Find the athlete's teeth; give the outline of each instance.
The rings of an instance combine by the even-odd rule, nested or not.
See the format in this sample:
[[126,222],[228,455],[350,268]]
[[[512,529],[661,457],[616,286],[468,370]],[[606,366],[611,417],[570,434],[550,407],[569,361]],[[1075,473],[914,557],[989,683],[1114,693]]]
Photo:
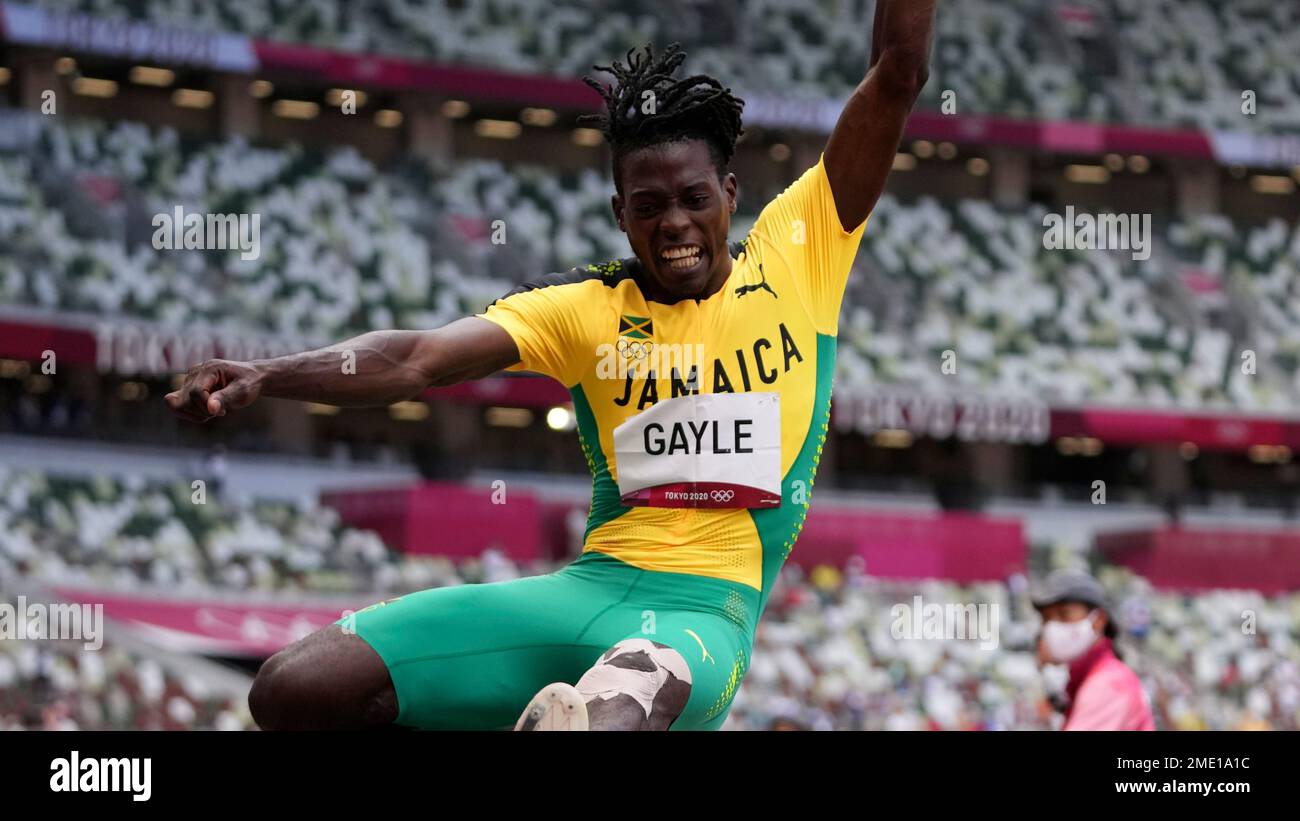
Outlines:
[[667,260],[671,261],[677,259],[683,259],[689,256],[698,256],[699,252],[697,247],[692,246],[687,248],[675,249],[663,252],[662,257]]
[[662,253],[662,258],[668,263],[669,267],[675,270],[686,270],[695,266],[700,260],[701,252],[698,246],[688,246],[681,248],[671,249]]

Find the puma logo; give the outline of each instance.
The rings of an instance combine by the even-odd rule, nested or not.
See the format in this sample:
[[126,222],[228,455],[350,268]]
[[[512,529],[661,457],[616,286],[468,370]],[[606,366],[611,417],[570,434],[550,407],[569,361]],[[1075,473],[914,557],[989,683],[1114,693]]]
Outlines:
[[707,660],[711,663],[716,663],[708,651],[700,637],[691,629],[685,629],[684,632],[685,632],[695,639],[700,646],[703,654],[701,661]]
[[774,298],[779,298],[774,290],[770,287],[766,281],[765,273],[761,263],[758,266],[761,278],[758,283],[742,285],[735,289],[735,294],[739,297],[743,296],[748,293],[762,289],[771,293]]

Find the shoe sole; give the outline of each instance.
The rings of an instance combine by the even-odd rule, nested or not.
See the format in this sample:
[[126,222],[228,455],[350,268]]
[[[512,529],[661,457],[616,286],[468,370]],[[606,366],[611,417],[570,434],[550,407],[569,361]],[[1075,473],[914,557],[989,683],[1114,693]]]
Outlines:
[[571,685],[564,683],[553,683],[542,689],[531,701],[520,717],[514,729],[518,731],[588,731],[588,718],[585,702],[578,691]]

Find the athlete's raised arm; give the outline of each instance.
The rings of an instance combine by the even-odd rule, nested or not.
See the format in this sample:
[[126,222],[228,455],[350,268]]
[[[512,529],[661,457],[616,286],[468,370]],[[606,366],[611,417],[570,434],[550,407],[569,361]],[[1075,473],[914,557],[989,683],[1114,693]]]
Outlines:
[[426,388],[480,378],[519,362],[519,352],[511,335],[492,321],[468,316],[433,331],[374,331],[323,349],[270,359],[247,362],[209,360],[188,371],[181,387],[165,396],[166,404],[181,418],[199,423],[249,405],[261,395],[345,406],[380,406],[414,397]]
[[824,163],[842,226],[851,232],[866,219],[882,192],[912,107],[928,77],[929,56],[935,17],[935,0],[877,0],[873,27],[871,61],[864,80],[857,86],[842,112],[825,148]]

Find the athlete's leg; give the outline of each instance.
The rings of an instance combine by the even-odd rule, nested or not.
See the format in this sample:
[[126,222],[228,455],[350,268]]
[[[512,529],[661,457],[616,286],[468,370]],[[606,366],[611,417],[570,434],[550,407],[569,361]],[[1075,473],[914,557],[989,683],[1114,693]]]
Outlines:
[[[588,666],[578,687],[586,699],[591,728],[643,726],[679,730],[710,730],[719,728],[725,721],[737,689],[746,672],[752,648],[752,615],[759,605],[758,591],[720,579],[683,574],[641,571],[634,586],[615,605],[602,611],[585,632],[585,640],[602,643],[602,655]],[[589,563],[609,574],[627,573],[627,566],[610,557],[589,554]]]
[[586,701],[589,729],[594,730],[665,730],[678,718],[689,699],[691,688],[691,674],[688,664],[676,650],[665,644],[642,638],[630,638],[619,642],[602,654],[597,663],[587,671],[577,683],[576,688]]
[[397,699],[389,673],[381,657],[359,636],[345,632],[337,623],[301,639],[272,656],[259,670],[249,695],[249,705],[253,718],[262,729],[357,729],[391,724],[398,715]]
[[[575,686],[586,701],[590,729],[637,729],[710,730],[719,728],[725,720],[737,688],[747,668],[752,645],[747,632],[723,616],[692,610],[648,609],[644,603],[626,601],[604,613],[588,632],[589,637],[616,639]],[[653,612],[656,618],[647,621],[646,614]]]
[[686,660],[692,679],[689,697],[679,716],[668,728],[674,730],[714,730],[720,728],[725,721],[736,692],[747,670],[752,647],[751,635],[729,619],[721,616],[690,611],[671,611],[659,615],[653,640],[669,645]]
[[501,583],[463,585],[416,592],[365,609],[279,653],[260,672],[249,702],[260,725],[271,728],[365,727],[388,723],[431,729],[509,728],[537,690],[550,682],[575,682],[611,642],[586,636],[588,626],[627,595],[636,575],[614,578],[572,565],[558,572]]

